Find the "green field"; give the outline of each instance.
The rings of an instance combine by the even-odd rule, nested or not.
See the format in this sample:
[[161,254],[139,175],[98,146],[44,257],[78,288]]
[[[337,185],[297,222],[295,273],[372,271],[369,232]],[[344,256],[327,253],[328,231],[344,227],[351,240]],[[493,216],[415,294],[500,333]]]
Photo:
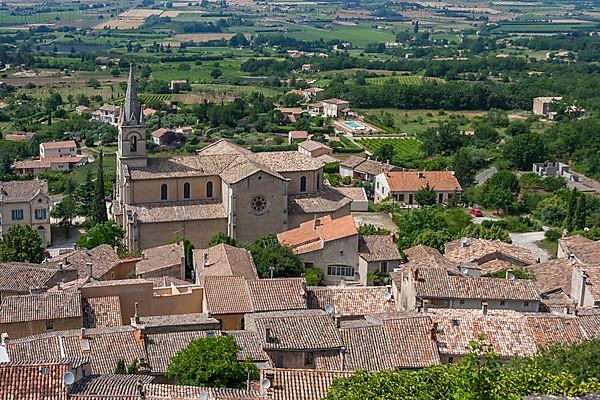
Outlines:
[[395,151],[395,160],[412,160],[421,157],[421,143],[419,140],[412,138],[363,138],[358,143],[368,150],[374,153],[385,144],[392,144]]
[[374,29],[367,25],[347,26],[335,26],[330,29],[321,29],[304,25],[292,25],[284,35],[298,40],[315,41],[322,39],[326,42],[337,39],[351,42],[353,46],[362,47],[366,47],[368,44],[395,40],[395,36],[391,31],[379,30]]
[[153,102],[163,102],[171,99],[171,95],[169,94],[140,94],[139,97],[140,101],[144,103]]
[[532,23],[527,22],[519,23],[512,22],[510,23],[503,23],[492,31],[497,33],[501,32],[514,33],[550,33],[569,32],[581,28],[593,26],[595,24],[589,23]]

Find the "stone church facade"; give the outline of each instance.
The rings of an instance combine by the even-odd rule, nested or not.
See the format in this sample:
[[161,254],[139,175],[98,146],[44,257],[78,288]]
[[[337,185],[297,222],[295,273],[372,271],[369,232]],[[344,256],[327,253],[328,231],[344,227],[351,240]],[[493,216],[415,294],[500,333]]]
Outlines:
[[319,216],[331,214],[334,218],[349,214],[351,200],[332,188],[323,186],[323,163],[296,151],[255,153],[222,139],[200,150],[196,155],[164,158],[148,158],[146,151],[146,128],[144,124],[142,108],[136,93],[134,71],[132,67],[118,129],[117,180],[112,210],[115,220],[125,229],[125,243],[129,250],[137,251],[167,243],[178,237],[186,237],[198,248],[204,248],[216,233],[223,232],[241,242],[249,242],[267,234],[273,234],[297,227],[301,223]]

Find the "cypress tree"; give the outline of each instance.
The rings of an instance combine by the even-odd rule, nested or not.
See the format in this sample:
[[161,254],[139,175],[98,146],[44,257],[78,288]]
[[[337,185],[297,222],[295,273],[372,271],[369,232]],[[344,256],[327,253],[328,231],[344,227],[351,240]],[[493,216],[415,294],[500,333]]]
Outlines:
[[567,213],[564,224],[566,229],[571,232],[574,228],[575,222],[575,213],[577,205],[578,195],[577,189],[573,188],[570,195],[568,203]]
[[93,212],[92,219],[94,224],[98,223],[102,223],[108,221],[108,218],[106,206],[105,192],[103,170],[103,152],[101,149],[99,156],[98,162],[99,162],[96,179],[93,207]]
[[576,229],[583,230],[586,225],[587,211],[587,207],[585,195],[581,194],[578,199],[575,217],[576,215],[574,225]]

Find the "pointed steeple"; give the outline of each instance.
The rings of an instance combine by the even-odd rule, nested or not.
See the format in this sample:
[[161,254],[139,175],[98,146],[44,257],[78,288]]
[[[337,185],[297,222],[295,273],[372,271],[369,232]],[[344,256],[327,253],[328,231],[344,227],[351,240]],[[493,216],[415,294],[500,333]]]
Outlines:
[[142,108],[137,96],[134,72],[135,68],[134,64],[130,64],[130,71],[129,73],[127,89],[124,102],[121,113],[121,125],[143,125]]

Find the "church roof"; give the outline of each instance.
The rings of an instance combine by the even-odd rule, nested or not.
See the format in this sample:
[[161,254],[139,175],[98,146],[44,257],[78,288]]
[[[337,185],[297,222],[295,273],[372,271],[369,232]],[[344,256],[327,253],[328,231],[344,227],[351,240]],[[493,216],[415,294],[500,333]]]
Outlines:
[[130,205],[126,205],[127,211],[131,210],[137,217],[138,221],[144,223],[151,223],[181,221],[219,219],[224,219],[228,217],[221,201],[217,199],[208,201],[181,201]]

